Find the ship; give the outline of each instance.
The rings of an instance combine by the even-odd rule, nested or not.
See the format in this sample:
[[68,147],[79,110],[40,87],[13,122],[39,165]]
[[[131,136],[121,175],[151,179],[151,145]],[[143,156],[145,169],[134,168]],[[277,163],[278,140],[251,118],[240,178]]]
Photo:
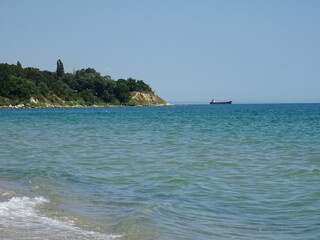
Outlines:
[[232,101],[218,102],[213,99],[210,103],[211,104],[232,104]]

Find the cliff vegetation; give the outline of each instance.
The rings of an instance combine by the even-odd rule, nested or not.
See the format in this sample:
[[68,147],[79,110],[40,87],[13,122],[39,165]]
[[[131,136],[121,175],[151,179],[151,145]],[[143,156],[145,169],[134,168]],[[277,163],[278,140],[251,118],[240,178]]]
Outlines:
[[155,95],[150,86],[142,81],[131,78],[114,80],[109,76],[103,76],[93,68],[88,68],[75,71],[72,73],[65,73],[62,61],[59,59],[57,62],[57,67],[55,72],[51,72],[46,70],[42,71],[36,68],[31,67],[23,68],[19,61],[15,64],[0,63],[0,106],[5,107],[38,107],[77,106],[136,106],[141,105],[145,106],[156,105],[169,105],[164,100]]

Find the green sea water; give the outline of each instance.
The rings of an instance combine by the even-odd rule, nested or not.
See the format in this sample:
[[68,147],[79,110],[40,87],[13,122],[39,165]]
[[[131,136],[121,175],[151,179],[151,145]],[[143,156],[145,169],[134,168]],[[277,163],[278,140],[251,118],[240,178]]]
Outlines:
[[163,107],[54,109],[0,109],[0,239],[169,239],[320,239],[320,104],[295,104],[211,105],[202,105]]

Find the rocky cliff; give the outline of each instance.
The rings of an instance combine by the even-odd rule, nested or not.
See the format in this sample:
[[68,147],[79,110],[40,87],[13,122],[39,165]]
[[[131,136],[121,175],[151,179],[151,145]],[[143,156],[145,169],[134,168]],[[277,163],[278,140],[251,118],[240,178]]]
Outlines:
[[134,91],[136,92],[131,92],[131,96],[134,101],[140,106],[167,106],[171,105],[161,98],[153,93],[154,92],[138,92]]

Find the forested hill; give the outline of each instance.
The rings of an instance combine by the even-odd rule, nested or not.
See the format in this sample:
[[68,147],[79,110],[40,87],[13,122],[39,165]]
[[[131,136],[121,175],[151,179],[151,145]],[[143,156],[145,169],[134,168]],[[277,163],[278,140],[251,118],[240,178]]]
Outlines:
[[[0,106],[18,105],[28,107],[68,106],[86,106],[99,105],[103,106],[114,105],[123,105],[130,106],[141,105],[138,99],[133,97],[137,91],[139,92],[155,96],[150,86],[142,81],[131,78],[114,80],[109,76],[103,76],[93,68],[88,68],[75,71],[72,73],[65,73],[62,61],[58,59],[56,72],[42,71],[36,68],[29,67],[23,68],[19,61],[16,65],[11,65],[4,63],[0,64]],[[166,105],[167,103],[160,98],[156,98],[159,100],[143,105]]]

